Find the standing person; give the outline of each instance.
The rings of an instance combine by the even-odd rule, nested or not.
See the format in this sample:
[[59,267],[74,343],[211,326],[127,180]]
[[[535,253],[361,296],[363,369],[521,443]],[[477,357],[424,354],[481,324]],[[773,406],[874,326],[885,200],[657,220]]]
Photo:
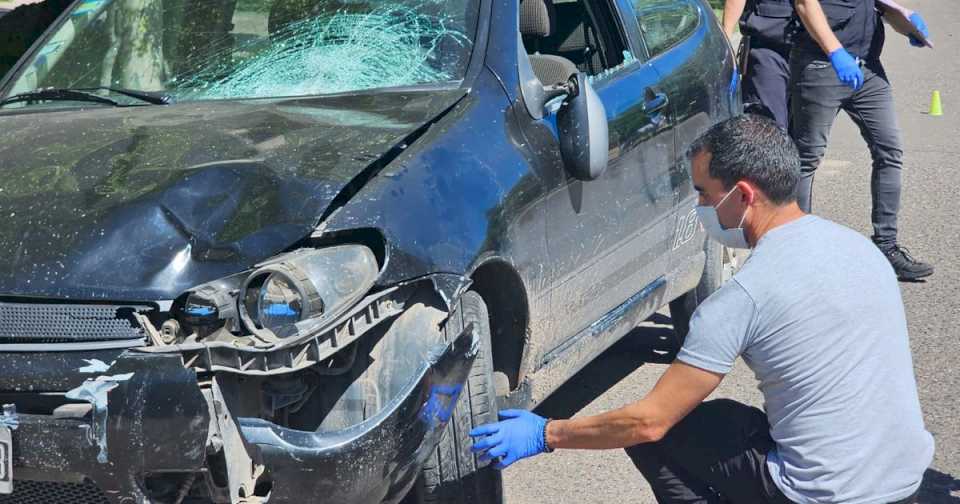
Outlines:
[[[798,190],[800,207],[807,212],[811,211],[814,174],[826,150],[829,134],[839,110],[843,109],[858,126],[872,156],[873,166],[871,183],[873,240],[887,258],[901,280],[916,280],[933,274],[933,266],[915,259],[897,241],[897,219],[901,198],[902,140],[897,121],[890,84],[880,59],[884,38],[884,29],[874,0],[795,0],[797,14],[806,29],[797,34],[791,56],[792,133],[799,149],[801,164],[801,179]],[[920,14],[907,11],[911,22],[925,37],[930,35]],[[921,41],[911,36],[911,45],[922,47]],[[882,2],[899,7],[890,0]]]
[[[719,503],[721,497],[735,504],[846,504],[912,503],[934,451],[934,441],[923,422],[914,374],[903,304],[894,272],[877,248],[855,231],[801,211],[795,200],[800,165],[795,146],[785,132],[768,119],[746,114],[712,127],[691,149],[693,180],[699,195],[698,213],[710,237],[729,246],[754,248],[751,256],[734,277],[703,302],[694,313],[684,345],[651,392],[639,401],[600,415],[553,421],[524,410],[501,411],[500,422],[479,426],[471,432],[481,460],[497,459],[495,467],[503,468],[520,459],[555,449],[609,449],[623,447],[651,485],[659,503]],[[731,370],[739,355],[759,378],[766,411],[724,399],[702,402]]]
[[747,111],[760,109],[762,114],[770,116],[785,130],[789,127],[788,112],[790,75],[788,62],[790,49],[789,38],[796,24],[791,0],[726,0],[723,15],[723,27],[729,39],[738,23],[742,35],[749,38],[749,53],[743,79],[743,101]]

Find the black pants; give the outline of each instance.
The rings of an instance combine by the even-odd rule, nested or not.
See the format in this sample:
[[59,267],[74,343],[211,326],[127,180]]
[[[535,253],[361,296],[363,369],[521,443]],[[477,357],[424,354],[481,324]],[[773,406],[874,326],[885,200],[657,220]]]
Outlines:
[[[769,433],[769,426],[765,412],[728,399],[719,399],[702,403],[673,428],[661,441],[633,446],[626,449],[628,455],[650,484],[659,504],[682,503],[713,504],[725,503],[738,504],[791,504],[772,480],[767,468],[767,454],[774,445]],[[915,496],[890,504],[910,504],[915,502]]]
[[772,480],[766,465],[766,455],[773,445],[766,416],[761,410],[726,399],[719,399],[702,403],[668,432],[660,442],[637,445],[626,449],[628,455],[650,484],[659,503],[686,503],[711,504],[725,502],[736,504],[787,504],[791,503],[780,491]]
[[797,191],[799,203],[803,210],[810,212],[814,174],[826,150],[829,134],[839,110],[844,110],[858,126],[872,156],[872,176],[871,180],[873,239],[882,249],[897,244],[897,219],[901,196],[902,144],[895,111],[891,87],[880,61],[871,62],[862,68],[865,80],[861,90],[854,91],[840,82],[830,62],[795,53],[790,55],[791,77],[791,106],[792,134],[798,147],[801,163],[801,178]]
[[768,115],[777,122],[782,129],[787,130],[789,126],[788,117],[789,90],[790,72],[788,61],[788,55],[782,50],[760,46],[751,47],[748,57],[747,69],[743,82],[743,100],[745,108],[748,112],[759,106],[763,114]]

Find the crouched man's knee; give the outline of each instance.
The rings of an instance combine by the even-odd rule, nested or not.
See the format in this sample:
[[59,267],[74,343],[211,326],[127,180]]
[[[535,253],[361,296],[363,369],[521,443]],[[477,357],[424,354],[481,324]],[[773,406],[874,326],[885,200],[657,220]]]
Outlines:
[[703,402],[669,430],[661,440],[653,443],[644,443],[624,449],[632,460],[643,459],[659,458],[664,454],[675,456],[691,451],[698,452],[700,447],[719,444],[732,443],[741,447],[746,441],[759,435],[768,435],[769,428],[765,414],[757,408],[743,404],[733,400],[723,398]]

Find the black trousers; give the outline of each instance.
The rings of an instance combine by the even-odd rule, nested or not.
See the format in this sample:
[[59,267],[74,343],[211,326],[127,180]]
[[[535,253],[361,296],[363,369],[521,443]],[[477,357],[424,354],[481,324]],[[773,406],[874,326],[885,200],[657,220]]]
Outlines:
[[901,197],[902,145],[890,83],[879,61],[870,62],[862,67],[865,80],[861,89],[855,92],[840,82],[830,62],[795,53],[790,55],[791,77],[791,107],[792,133],[799,152],[801,163],[801,177],[797,191],[800,207],[807,212],[811,212],[814,175],[826,150],[829,135],[838,112],[843,109],[858,126],[872,156],[872,174],[871,181],[873,240],[882,250],[897,244],[897,220]]
[[751,47],[748,57],[747,69],[743,81],[743,100],[746,112],[756,112],[758,108],[760,113],[771,117],[782,129],[787,130],[789,126],[788,114],[790,70],[788,60],[789,55],[783,50],[760,46]]
[[[626,452],[650,484],[658,503],[737,504],[791,504],[772,480],[767,468],[767,454],[774,445],[769,433],[769,425],[764,411],[727,399],[719,399],[702,403],[680,422],[659,442],[642,444],[627,448]],[[915,496],[890,504],[910,504],[915,502]]]
[[766,415],[760,410],[725,398],[702,403],[670,430],[662,440],[656,443],[647,443],[627,448],[626,452],[650,484],[659,503],[695,503],[712,504],[726,502],[737,504],[787,504],[791,502],[780,491],[772,480],[766,465],[767,453],[774,445],[769,433]]

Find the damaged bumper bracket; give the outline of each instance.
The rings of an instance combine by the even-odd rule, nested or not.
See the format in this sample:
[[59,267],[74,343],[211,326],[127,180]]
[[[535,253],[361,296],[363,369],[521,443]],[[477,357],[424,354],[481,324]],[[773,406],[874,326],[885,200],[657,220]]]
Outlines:
[[76,419],[37,414],[19,414],[13,441],[15,474],[24,479],[70,483],[91,482],[102,491],[107,502],[123,504],[151,501],[142,484],[147,475],[162,473],[195,474],[206,472],[212,434],[217,433],[224,451],[232,441],[233,455],[228,460],[244,462],[228,472],[233,502],[255,502],[241,497],[240,487],[248,497],[258,483],[269,482],[269,502],[303,502],[305,496],[323,496],[328,502],[348,503],[397,502],[409,488],[436,443],[455,406],[479,347],[472,324],[452,341],[435,345],[428,351],[398,395],[370,418],[343,430],[329,432],[295,431],[258,418],[235,418],[227,408],[212,407],[193,370],[185,368],[179,355],[128,351],[120,355],[101,379],[93,378],[77,389],[75,396],[92,404],[87,414]]
[[273,484],[271,499],[281,502],[299,502],[306,496],[323,496],[327,502],[352,503],[392,502],[400,499],[416,478],[420,468],[438,442],[444,426],[449,419],[479,348],[473,327],[469,325],[459,336],[424,362],[404,392],[374,416],[348,429],[332,433],[321,433],[290,430],[256,418],[239,418],[240,429],[245,442],[255,448],[269,473]]

